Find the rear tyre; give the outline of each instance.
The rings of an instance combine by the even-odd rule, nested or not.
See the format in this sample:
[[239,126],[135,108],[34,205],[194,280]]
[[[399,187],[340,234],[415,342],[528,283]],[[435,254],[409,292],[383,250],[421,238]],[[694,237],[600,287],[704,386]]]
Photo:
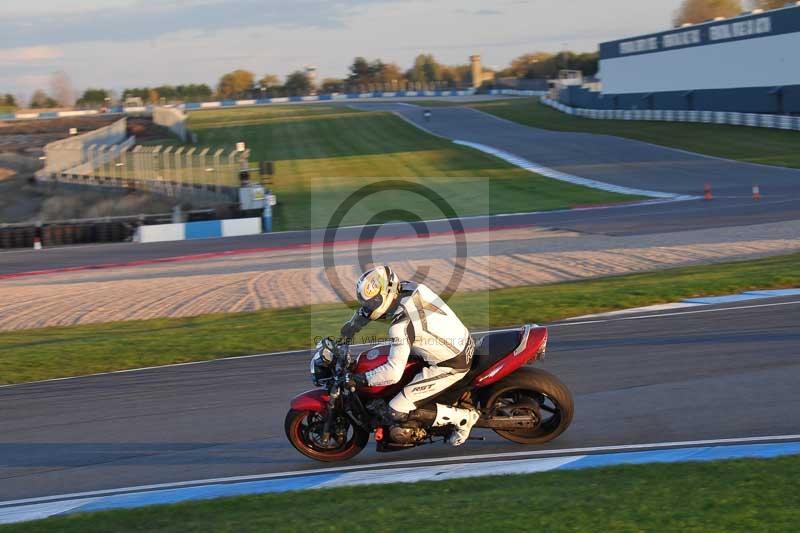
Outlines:
[[483,409],[491,416],[532,416],[536,422],[535,427],[516,430],[494,430],[497,434],[508,440],[522,444],[543,444],[556,438],[568,428],[573,418],[574,406],[572,395],[565,385],[555,376],[543,370],[534,368],[523,368],[492,386],[484,396]]
[[287,437],[291,443],[300,453],[318,461],[329,462],[343,461],[351,458],[358,454],[366,445],[369,439],[369,432],[353,425],[352,421],[345,415],[340,415],[335,422],[336,429],[331,434],[330,441],[327,445],[322,442],[322,430],[326,414],[312,411],[305,411],[289,410],[285,419],[285,430]]

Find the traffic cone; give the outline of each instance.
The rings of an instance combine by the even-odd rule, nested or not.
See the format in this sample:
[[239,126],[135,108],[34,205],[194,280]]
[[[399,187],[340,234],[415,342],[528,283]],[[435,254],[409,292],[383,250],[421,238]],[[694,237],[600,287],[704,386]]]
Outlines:
[[753,200],[759,200],[761,199],[760,190],[759,186],[755,184],[752,188],[752,194]]
[[713,199],[711,185],[710,183],[706,183],[704,189],[704,200],[709,201]]

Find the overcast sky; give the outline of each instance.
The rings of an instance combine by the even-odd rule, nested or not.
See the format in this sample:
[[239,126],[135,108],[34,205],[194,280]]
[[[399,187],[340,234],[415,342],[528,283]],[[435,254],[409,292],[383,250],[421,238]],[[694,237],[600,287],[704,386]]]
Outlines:
[[252,70],[259,76],[266,73],[286,74],[305,65],[317,65],[320,77],[343,77],[353,57],[360,55],[409,66],[416,53],[431,52],[443,63],[467,63],[469,54],[482,54],[485,66],[501,68],[519,54],[538,50],[555,51],[565,48],[582,51],[595,51],[599,42],[668,28],[680,0],[340,0],[164,0],[158,2],[139,0],[1,0],[0,37],[0,92],[29,95],[35,88],[48,88],[52,72],[63,69],[79,90],[89,86],[118,89],[133,86],[205,82],[214,85],[221,74],[238,67]]

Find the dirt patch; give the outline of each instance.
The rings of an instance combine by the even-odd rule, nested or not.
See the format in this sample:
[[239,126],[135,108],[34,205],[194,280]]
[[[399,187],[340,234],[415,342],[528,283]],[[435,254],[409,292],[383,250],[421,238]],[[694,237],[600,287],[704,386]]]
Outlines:
[[18,121],[0,121],[0,135],[25,134],[43,134],[60,133],[64,137],[69,136],[69,128],[77,128],[79,133],[94,130],[112,123],[120,119],[117,117],[110,117],[104,116],[100,117],[87,116],[83,117],[70,117],[47,119],[26,120]]
[[[63,220],[161,213],[169,213],[176,201],[161,196],[137,191],[128,191],[36,183],[33,178],[34,174],[42,165],[40,157],[46,144],[69,136],[69,128],[77,128],[79,133],[95,130],[117,121],[120,117],[96,117],[90,116],[26,121],[0,122],[0,223],[6,223]],[[131,118],[128,122],[129,133],[136,135],[138,141],[153,141],[171,138],[170,132],[145,118]]]
[[39,155],[46,144],[69,136],[69,128],[77,128],[79,133],[90,131],[106,126],[116,121],[120,117],[66,117],[68,118],[45,119],[22,121],[0,121],[0,152],[15,152],[35,155]]
[[9,169],[0,167],[0,181],[2,181],[16,174],[16,171]]
[[157,125],[150,118],[140,118],[128,117],[128,133],[135,136],[138,143],[167,139],[174,140],[174,136],[167,128]]
[[174,201],[167,198],[138,191],[124,191],[83,187],[73,187],[57,184],[38,184],[31,178],[42,163],[38,158],[17,153],[0,153],[0,172],[8,173],[5,179],[0,179],[0,223],[6,223],[62,220],[160,213],[169,213],[172,209]]

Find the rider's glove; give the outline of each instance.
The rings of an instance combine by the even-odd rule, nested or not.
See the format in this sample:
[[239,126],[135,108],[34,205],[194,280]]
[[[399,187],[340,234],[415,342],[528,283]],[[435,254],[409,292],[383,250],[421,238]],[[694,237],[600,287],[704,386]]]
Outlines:
[[353,315],[349,321],[342,326],[340,334],[343,339],[350,340],[369,322],[369,318],[365,316],[359,309]]
[[347,384],[349,388],[359,388],[368,387],[368,381],[365,373],[355,373],[349,375],[348,383]]

